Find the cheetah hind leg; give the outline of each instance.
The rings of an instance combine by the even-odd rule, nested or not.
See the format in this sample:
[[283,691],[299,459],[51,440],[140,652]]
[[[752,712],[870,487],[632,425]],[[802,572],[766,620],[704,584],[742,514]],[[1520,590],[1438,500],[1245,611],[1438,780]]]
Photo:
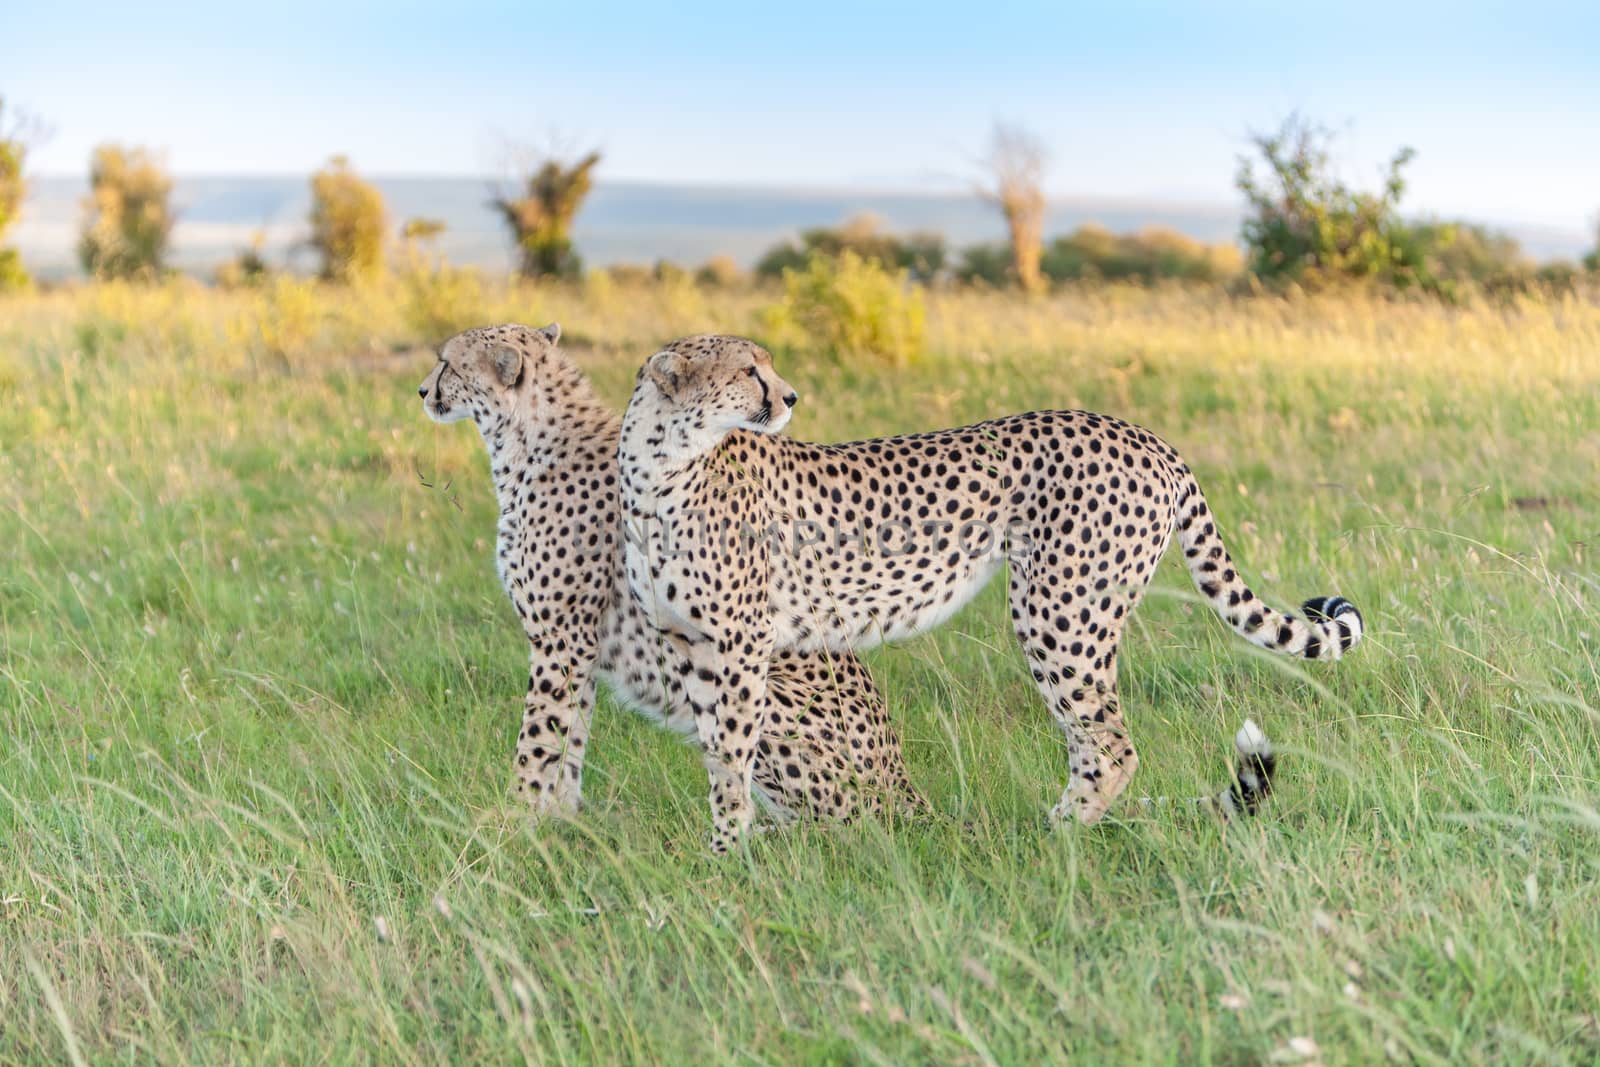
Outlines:
[[768,672],[768,713],[757,755],[756,780],[779,804],[816,817],[848,822],[861,814],[920,814],[932,810],[909,780],[900,743],[883,697],[862,663],[853,656],[805,657],[785,653],[773,661],[786,669]]
[[[1129,783],[1140,762],[1123,721],[1115,690],[1104,682],[1092,682],[1069,666],[1049,663],[1029,649],[1033,673],[1055,719],[1068,741],[1069,774],[1066,788],[1050,813],[1051,824],[1062,825],[1075,819],[1087,826],[1098,822]],[[1074,687],[1073,682],[1055,680],[1084,678],[1086,684]]]
[[841,741],[837,732],[824,728],[819,730],[805,719],[786,718],[781,711],[776,722],[769,723],[758,745],[752,784],[768,812],[785,825],[801,817],[847,823],[863,815],[881,815],[889,811],[917,817],[931,812],[931,806],[908,780],[896,749],[891,757],[863,768],[856,752]]
[[802,816],[847,821],[860,811],[866,801],[855,786],[854,775],[847,759],[841,753],[821,747],[797,729],[794,722],[780,713],[769,721],[757,746],[752,784],[786,823]]
[[[1075,819],[1088,826],[1099,821],[1130,782],[1139,762],[1127,730],[1116,693],[1117,658],[1123,625],[1143,589],[1131,588],[1114,593],[1080,586],[1069,591],[1051,576],[1051,562],[1037,549],[1029,556],[1011,558],[1009,601],[1014,629],[1039,692],[1068,743],[1069,771],[1067,786],[1049,815],[1056,826]],[[1109,609],[1112,595],[1119,601],[1115,613]],[[1091,597],[1108,598],[1094,608]]]
[[1097,823],[1132,780],[1139,761],[1122,718],[1115,691],[1100,682],[1091,689],[1074,691],[1065,701],[1057,701],[1055,708],[1056,719],[1068,736],[1070,769],[1067,787],[1049,815],[1053,823],[1062,824],[1074,818],[1087,826]]

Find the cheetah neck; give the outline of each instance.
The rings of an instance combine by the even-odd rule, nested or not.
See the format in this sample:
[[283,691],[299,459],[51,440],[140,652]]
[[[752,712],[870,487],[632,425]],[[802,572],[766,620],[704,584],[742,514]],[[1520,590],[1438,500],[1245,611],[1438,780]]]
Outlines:
[[598,473],[597,465],[614,464],[620,430],[619,421],[595,396],[585,380],[574,371],[574,380],[563,382],[557,391],[544,386],[528,396],[511,412],[498,414],[478,424],[491,463],[491,472],[502,517],[513,516],[548,473],[577,465]]
[[653,513],[659,501],[679,485],[705,469],[727,435],[727,431],[715,432],[688,418],[662,418],[640,409],[636,401],[622,423],[620,449],[626,505],[637,514]]

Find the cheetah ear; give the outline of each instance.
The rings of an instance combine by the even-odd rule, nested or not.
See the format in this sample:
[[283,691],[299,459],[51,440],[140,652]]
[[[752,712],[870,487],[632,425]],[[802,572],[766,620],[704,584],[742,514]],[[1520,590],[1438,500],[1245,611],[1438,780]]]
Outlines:
[[546,326],[535,331],[551,344],[553,345],[557,343],[561,335],[561,328],[558,323],[552,322]]
[[644,367],[645,373],[668,398],[674,396],[686,377],[686,361],[678,353],[664,350],[653,355]]
[[491,357],[493,369],[497,378],[501,384],[513,388],[520,386],[523,378],[523,354],[517,349],[510,347],[503,347],[495,350]]

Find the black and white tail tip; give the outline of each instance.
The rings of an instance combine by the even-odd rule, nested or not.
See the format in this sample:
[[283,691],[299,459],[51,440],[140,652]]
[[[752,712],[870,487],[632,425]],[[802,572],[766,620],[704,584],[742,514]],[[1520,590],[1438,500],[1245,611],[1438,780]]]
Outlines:
[[1234,739],[1237,761],[1234,785],[1217,797],[1217,806],[1225,818],[1239,814],[1254,815],[1272,790],[1272,779],[1276,770],[1276,759],[1271,741],[1255,721],[1247,718],[1235,735]]
[[[1272,743],[1258,724],[1253,719],[1246,719],[1234,737],[1236,760],[1233,783],[1225,790],[1214,795],[1188,798],[1187,803],[1192,806],[1211,809],[1226,822],[1237,815],[1250,816],[1256,814],[1272,789],[1272,782],[1276,769],[1276,759]],[[1147,807],[1171,803],[1167,797],[1142,797],[1139,802]]]
[[1312,598],[1301,605],[1302,614],[1315,630],[1308,638],[1304,654],[1307,659],[1338,659],[1361,641],[1364,633],[1364,619],[1354,604],[1339,595]]

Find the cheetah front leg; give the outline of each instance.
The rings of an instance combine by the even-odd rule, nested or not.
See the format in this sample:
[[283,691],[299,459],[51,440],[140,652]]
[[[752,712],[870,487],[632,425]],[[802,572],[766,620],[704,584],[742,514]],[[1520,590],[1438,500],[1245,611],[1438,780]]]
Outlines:
[[754,625],[725,639],[707,637],[689,644],[693,671],[685,680],[685,691],[694,710],[697,731],[703,747],[710,784],[710,803],[713,817],[712,852],[721,855],[736,847],[754,820],[752,782],[756,753],[763,729],[768,666],[772,645],[770,628]]
[[536,813],[576,813],[580,802],[582,766],[595,699],[594,665],[599,650],[585,646],[571,635],[551,635],[533,639],[528,688],[513,763],[514,788]]

